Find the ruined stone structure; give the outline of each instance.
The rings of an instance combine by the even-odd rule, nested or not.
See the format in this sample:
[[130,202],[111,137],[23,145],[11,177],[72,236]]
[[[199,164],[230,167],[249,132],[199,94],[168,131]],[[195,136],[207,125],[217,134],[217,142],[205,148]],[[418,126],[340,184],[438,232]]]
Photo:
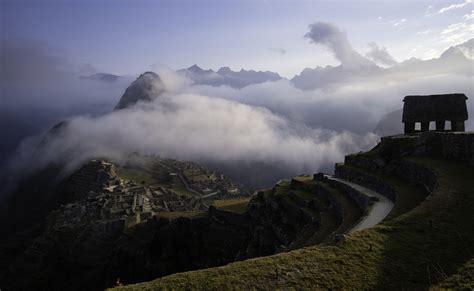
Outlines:
[[404,124],[404,133],[411,133],[415,132],[415,124],[420,121],[421,125],[421,132],[428,131],[430,122],[432,121],[436,122],[436,131],[445,131],[445,121],[451,121],[451,131],[465,131],[464,121],[468,119],[468,114],[466,104],[467,97],[463,94],[446,94],[442,95],[410,96],[404,98],[404,103],[403,116],[402,120]]

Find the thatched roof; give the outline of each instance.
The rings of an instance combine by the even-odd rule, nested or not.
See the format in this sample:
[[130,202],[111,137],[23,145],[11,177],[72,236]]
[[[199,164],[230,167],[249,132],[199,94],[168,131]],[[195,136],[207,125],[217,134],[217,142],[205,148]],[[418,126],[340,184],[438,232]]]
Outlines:
[[442,120],[464,121],[468,119],[468,114],[466,104],[467,97],[463,94],[446,94],[442,95],[409,96],[404,97],[403,122],[424,122]]

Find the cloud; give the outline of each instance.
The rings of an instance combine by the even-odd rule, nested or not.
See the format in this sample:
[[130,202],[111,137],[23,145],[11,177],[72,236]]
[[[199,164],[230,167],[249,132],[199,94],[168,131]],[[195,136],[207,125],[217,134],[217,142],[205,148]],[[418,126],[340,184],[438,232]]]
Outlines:
[[309,25],[309,32],[305,34],[305,37],[309,39],[314,43],[323,45],[327,47],[341,63],[342,66],[348,69],[356,69],[360,67],[373,65],[374,64],[355,51],[349,42],[346,33],[331,23],[317,22]]
[[360,149],[366,149],[375,144],[377,137],[372,134],[359,135],[345,131],[337,132],[319,128],[312,128],[273,113],[267,108],[248,105],[235,101],[198,94],[169,92],[149,103],[144,103],[99,117],[78,117],[70,119],[58,133],[52,136],[45,143],[43,138],[32,139],[22,145],[21,155],[16,158],[12,166],[21,172],[43,167],[52,162],[66,163],[67,171],[73,169],[86,160],[98,157],[106,157],[119,161],[127,160],[128,155],[135,153],[187,160],[231,164],[238,168],[240,163],[268,163],[282,166],[294,174],[302,172],[313,173],[325,165],[332,165],[334,161],[341,160],[346,153]]
[[122,77],[114,82],[102,82],[80,78],[83,73],[92,73],[98,70],[89,65],[82,65],[76,66],[62,56],[62,52],[41,41],[29,39],[3,37],[1,46],[0,85],[0,135],[4,140],[0,149],[0,175],[6,163],[4,159],[9,156],[18,143],[30,134],[39,132],[72,115],[80,114],[99,115],[111,110],[131,80],[127,77]]
[[76,66],[61,56],[61,52],[45,43],[37,40],[14,38],[3,38],[2,43],[2,65],[0,71],[0,84],[2,88],[2,102],[4,107],[13,110],[35,109],[48,110],[56,114],[75,113],[93,112],[97,113],[106,111],[113,107],[121,93],[130,81],[130,78],[123,78],[117,82],[107,84],[79,78],[83,72],[97,71],[89,65]]
[[432,30],[427,29],[429,30],[420,31],[415,34],[417,35],[426,35],[432,32],[430,31]]
[[465,0],[464,2],[456,4],[452,4],[448,6],[443,7],[440,9],[438,11],[439,14],[455,9],[461,8],[465,6],[470,3],[472,3],[472,0]]
[[372,42],[368,44],[370,48],[370,50],[366,55],[367,57],[373,61],[378,64],[389,66],[391,66],[397,63],[395,59],[390,55],[386,47],[380,47],[374,42]]
[[429,5],[426,9],[424,13],[425,18],[426,17],[433,16],[434,14],[433,10],[433,6],[431,5]]
[[268,50],[269,50],[276,53],[283,55],[285,55],[287,52],[287,50],[282,48],[268,48]]
[[452,45],[463,42],[474,37],[474,24],[469,21],[465,22],[462,22],[451,24],[445,28],[440,32],[440,41],[449,45]]
[[403,24],[407,21],[404,17],[403,19],[397,20],[399,21],[394,21],[393,24],[394,27],[399,26]]
[[471,20],[474,19],[474,10],[471,10],[470,14],[465,14],[463,17],[463,19],[467,21],[467,20]]

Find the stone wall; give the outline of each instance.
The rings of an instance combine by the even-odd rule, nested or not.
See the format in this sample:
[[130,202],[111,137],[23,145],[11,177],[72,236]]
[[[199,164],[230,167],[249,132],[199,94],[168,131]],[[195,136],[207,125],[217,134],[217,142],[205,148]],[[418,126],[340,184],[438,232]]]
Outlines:
[[395,203],[396,197],[396,193],[394,189],[387,184],[382,180],[374,176],[364,172],[356,170],[350,167],[344,166],[346,165],[336,164],[335,176],[346,180],[363,186],[370,189],[383,195]]
[[66,191],[76,195],[86,195],[89,191],[98,192],[102,192],[107,187],[120,184],[120,180],[117,175],[113,164],[99,160],[91,160],[70,176],[66,182]]
[[[437,132],[431,131],[420,134],[410,135],[402,135],[382,137],[381,142],[377,147],[372,150],[378,156],[388,160],[393,160],[394,157],[403,157],[413,155],[428,155],[437,156],[464,161],[474,166],[474,132]],[[346,157],[346,162],[352,163],[362,161],[361,155],[350,155]]]
[[290,188],[294,190],[301,190],[312,193],[316,198],[327,201],[329,202],[329,206],[327,210],[331,212],[336,218],[338,223],[342,223],[344,216],[344,211],[342,206],[338,200],[326,189],[322,185],[318,184],[305,183],[296,179],[291,180]]
[[402,160],[399,165],[396,171],[396,175],[409,182],[418,185],[422,187],[429,193],[433,192],[436,187],[437,187],[438,183],[438,178],[436,172],[433,170],[420,165],[414,162],[407,160]]
[[368,170],[378,171],[379,170],[386,166],[386,162],[382,158],[378,157],[375,157],[358,154],[355,154],[351,155],[345,156],[344,164]]
[[417,150],[415,154],[441,155],[441,156],[467,162],[471,165],[474,165],[474,132],[427,132],[422,134],[417,141]]
[[325,180],[325,182],[329,184],[332,187],[342,191],[343,192],[349,196],[358,206],[362,211],[366,211],[370,204],[371,204],[371,200],[370,197],[361,193],[355,189],[348,185],[335,180],[329,179]]

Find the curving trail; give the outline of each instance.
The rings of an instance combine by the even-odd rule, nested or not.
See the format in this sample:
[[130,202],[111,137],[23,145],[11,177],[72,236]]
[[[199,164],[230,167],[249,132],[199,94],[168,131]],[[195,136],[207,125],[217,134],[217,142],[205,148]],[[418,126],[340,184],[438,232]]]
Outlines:
[[368,228],[371,228],[379,223],[389,214],[395,204],[389,199],[379,193],[357,184],[347,181],[343,179],[337,178],[330,175],[324,175],[329,179],[343,183],[351,187],[361,193],[370,197],[376,197],[380,200],[373,203],[375,204],[369,209],[369,213],[358,222],[358,223],[346,232],[351,233]]

